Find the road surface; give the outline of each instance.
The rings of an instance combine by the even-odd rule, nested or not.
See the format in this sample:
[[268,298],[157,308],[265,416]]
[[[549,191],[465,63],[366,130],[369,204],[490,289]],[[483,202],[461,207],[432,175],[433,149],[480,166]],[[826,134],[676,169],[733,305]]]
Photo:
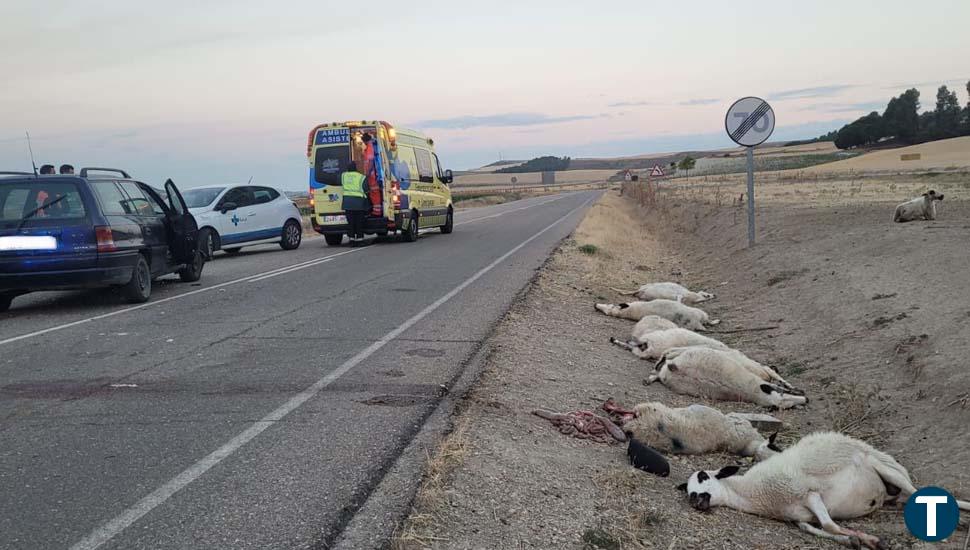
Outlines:
[[321,239],[309,239],[294,253],[275,246],[254,247],[233,258],[218,254],[197,285],[160,281],[149,304],[131,307],[105,291],[37,294],[18,298],[0,322],[0,548],[329,548],[427,418],[512,301],[562,238],[572,231],[599,190],[550,196],[459,212],[452,236],[429,231],[416,243],[378,243],[365,248],[327,247]]

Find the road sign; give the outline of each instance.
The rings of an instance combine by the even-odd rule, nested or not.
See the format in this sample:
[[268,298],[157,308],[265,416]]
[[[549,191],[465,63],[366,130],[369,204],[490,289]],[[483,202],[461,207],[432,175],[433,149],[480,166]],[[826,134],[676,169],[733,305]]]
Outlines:
[[746,97],[736,101],[728,110],[725,120],[725,126],[727,133],[732,140],[742,146],[751,147],[758,145],[766,141],[773,132],[775,124],[775,117],[773,111],[767,102],[757,97]]
[[767,102],[757,97],[745,97],[736,101],[729,109],[725,118],[725,128],[729,137],[738,144],[746,147],[748,204],[748,239],[749,247],[755,244],[754,172],[753,148],[767,140],[773,132],[775,124],[775,117],[773,111]]
[[659,164],[655,164],[651,171],[650,175],[653,177],[661,177],[665,176],[665,174],[662,168]]

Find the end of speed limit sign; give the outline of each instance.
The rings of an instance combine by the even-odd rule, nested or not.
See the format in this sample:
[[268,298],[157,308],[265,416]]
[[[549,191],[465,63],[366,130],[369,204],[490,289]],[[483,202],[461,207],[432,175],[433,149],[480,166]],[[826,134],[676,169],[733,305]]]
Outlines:
[[741,146],[750,147],[756,146],[766,141],[773,132],[775,124],[775,116],[771,107],[765,100],[755,97],[746,97],[736,101],[728,110],[725,120],[725,128],[727,133],[732,140]]

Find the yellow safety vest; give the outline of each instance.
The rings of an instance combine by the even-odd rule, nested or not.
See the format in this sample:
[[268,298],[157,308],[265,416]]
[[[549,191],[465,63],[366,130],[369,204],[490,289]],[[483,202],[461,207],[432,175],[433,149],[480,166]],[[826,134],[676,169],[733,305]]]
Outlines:
[[365,194],[363,188],[364,176],[358,172],[354,171],[343,172],[341,178],[341,182],[343,189],[343,196],[350,197],[364,198]]

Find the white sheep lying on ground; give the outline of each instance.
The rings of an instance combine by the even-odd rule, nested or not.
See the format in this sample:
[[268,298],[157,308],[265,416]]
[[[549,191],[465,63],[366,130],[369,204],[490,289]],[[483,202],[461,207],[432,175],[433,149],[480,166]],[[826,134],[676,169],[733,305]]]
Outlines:
[[898,205],[895,209],[893,217],[893,222],[907,222],[921,219],[930,220],[936,220],[936,201],[942,201],[944,198],[944,194],[937,194],[933,189],[919,197]]
[[655,331],[645,334],[637,341],[622,342],[615,338],[610,338],[610,342],[630,351],[640,359],[658,359],[669,350],[673,348],[696,346],[701,346],[716,349],[726,350],[731,349],[726,344],[714,339],[684,328],[673,328],[664,330]]
[[606,315],[638,321],[648,315],[655,315],[669,320],[681,327],[699,331],[705,330],[705,325],[717,325],[719,321],[710,319],[707,313],[700,309],[691,307],[675,301],[661,299],[649,301],[637,301],[628,303],[612,304],[596,304],[595,308]]
[[641,300],[647,301],[659,299],[664,299],[682,302],[688,304],[696,304],[716,298],[714,294],[702,291],[694,292],[679,284],[671,282],[661,282],[644,284],[634,291],[625,291],[617,289],[612,289],[623,295],[632,295]]
[[678,325],[672,321],[656,315],[647,315],[640,319],[631,330],[631,342],[641,342],[642,337],[653,332],[674,328],[678,328]]
[[808,403],[804,395],[796,395],[776,381],[781,378],[769,368],[752,361],[748,362],[739,359],[740,352],[733,350],[718,350],[697,346],[671,349],[657,362],[654,373],[645,382],[649,384],[658,381],[678,393],[726,401],[745,401],[768,407],[786,409]]
[[[688,493],[690,505],[704,512],[713,506],[725,506],[749,513],[786,521],[794,521],[806,532],[856,548],[860,542],[870,548],[884,548],[878,537],[839,526],[834,520],[855,518],[867,515],[889,502],[908,499],[916,490],[906,469],[890,456],[859,440],[835,432],[822,432],[809,435],[771,459],[757,464],[742,476],[735,476],[738,467],[730,466],[717,471],[696,471],[680,488]],[[970,510],[970,502],[956,501],[960,510]],[[812,526],[812,521],[817,521],[822,529]]]
[[680,408],[671,408],[659,402],[646,402],[633,407],[637,416],[622,426],[627,435],[658,450],[682,454],[700,454],[712,452],[727,452],[747,457],[754,456],[760,461],[782,451],[774,445],[774,435],[767,441],[746,419],[729,414],[725,415],[716,409],[698,404]]

